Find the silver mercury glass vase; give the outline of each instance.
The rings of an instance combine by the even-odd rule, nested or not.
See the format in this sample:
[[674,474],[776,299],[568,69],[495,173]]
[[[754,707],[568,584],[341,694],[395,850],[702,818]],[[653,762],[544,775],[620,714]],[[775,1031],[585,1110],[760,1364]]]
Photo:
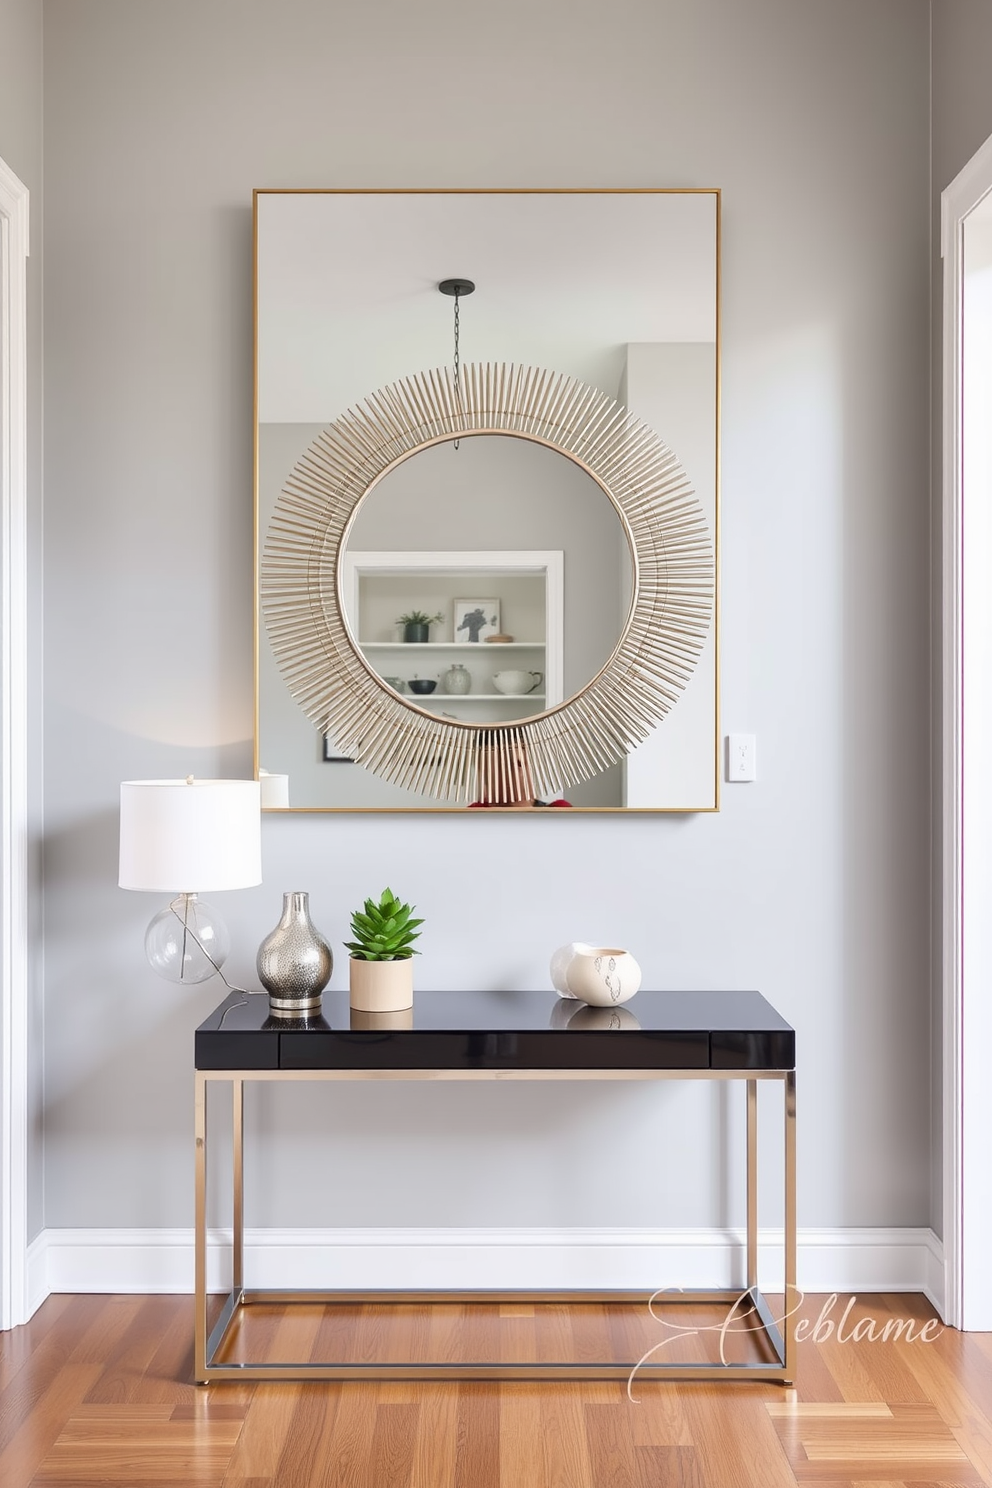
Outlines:
[[270,1011],[273,1016],[288,1019],[313,1018],[321,1009],[321,994],[331,977],[333,962],[331,948],[310,921],[308,892],[286,892],[283,897],[283,911],[279,923],[260,945],[256,962],[258,977],[268,994]]

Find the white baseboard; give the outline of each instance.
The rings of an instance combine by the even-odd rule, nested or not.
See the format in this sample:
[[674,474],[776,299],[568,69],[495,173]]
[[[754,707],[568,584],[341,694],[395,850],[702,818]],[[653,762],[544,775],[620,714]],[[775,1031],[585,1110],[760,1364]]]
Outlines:
[[30,1319],[53,1290],[48,1281],[48,1239],[49,1231],[42,1231],[29,1245],[26,1256],[26,1302],[25,1321]]
[[[734,1231],[606,1229],[504,1229],[246,1230],[246,1281],[256,1287],[415,1289],[606,1288],[629,1289],[736,1287],[743,1280],[743,1235]],[[193,1290],[193,1232],[188,1229],[47,1229],[31,1244],[28,1269],[32,1311],[51,1293],[185,1293]],[[806,1292],[922,1292],[940,1309],[943,1271],[940,1242],[930,1229],[861,1229],[801,1230],[798,1239],[798,1282]],[[784,1277],[780,1230],[759,1234],[759,1277],[765,1291],[781,1290]],[[230,1285],[230,1235],[214,1231],[208,1237],[208,1289],[219,1292]]]
[[928,1237],[926,1258],[927,1280],[923,1290],[939,1315],[946,1323],[946,1295],[943,1241],[932,1231],[923,1232]]

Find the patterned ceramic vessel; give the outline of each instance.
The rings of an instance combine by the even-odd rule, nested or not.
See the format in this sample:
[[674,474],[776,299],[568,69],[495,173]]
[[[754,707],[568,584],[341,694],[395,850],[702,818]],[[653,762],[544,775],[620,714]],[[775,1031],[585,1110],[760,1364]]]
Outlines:
[[258,950],[256,963],[259,979],[269,995],[270,1012],[274,1017],[297,1018],[311,1016],[320,1010],[322,992],[329,980],[333,969],[332,951],[310,920],[308,893],[296,891],[284,893],[282,916],[277,926],[263,941]]
[[567,965],[565,978],[568,989],[574,997],[593,1007],[614,1007],[626,1002],[635,995],[641,985],[641,969],[632,955],[624,949],[607,947],[585,947],[574,955]]
[[465,695],[471,691],[471,675],[465,666],[459,663],[454,663],[444,674],[442,681],[445,692],[450,695]]

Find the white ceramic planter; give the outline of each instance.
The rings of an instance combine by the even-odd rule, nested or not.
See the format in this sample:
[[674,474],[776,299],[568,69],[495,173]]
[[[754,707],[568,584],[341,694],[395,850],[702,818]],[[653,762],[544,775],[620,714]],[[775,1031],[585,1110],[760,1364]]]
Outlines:
[[635,958],[622,948],[598,947],[584,947],[573,955],[566,968],[565,978],[568,989],[574,997],[593,1007],[614,1007],[626,1002],[635,995],[641,985],[641,970]]
[[401,1011],[413,1007],[413,957],[390,961],[372,961],[350,958],[350,1004],[353,1009],[373,1013],[388,1013]]

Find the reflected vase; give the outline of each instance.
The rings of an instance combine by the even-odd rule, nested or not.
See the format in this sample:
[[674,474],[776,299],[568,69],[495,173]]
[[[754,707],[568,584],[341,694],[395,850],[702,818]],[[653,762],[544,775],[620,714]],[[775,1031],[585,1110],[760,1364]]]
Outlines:
[[443,684],[445,692],[450,695],[465,695],[471,692],[471,675],[465,666],[460,663],[454,663],[444,675]]

